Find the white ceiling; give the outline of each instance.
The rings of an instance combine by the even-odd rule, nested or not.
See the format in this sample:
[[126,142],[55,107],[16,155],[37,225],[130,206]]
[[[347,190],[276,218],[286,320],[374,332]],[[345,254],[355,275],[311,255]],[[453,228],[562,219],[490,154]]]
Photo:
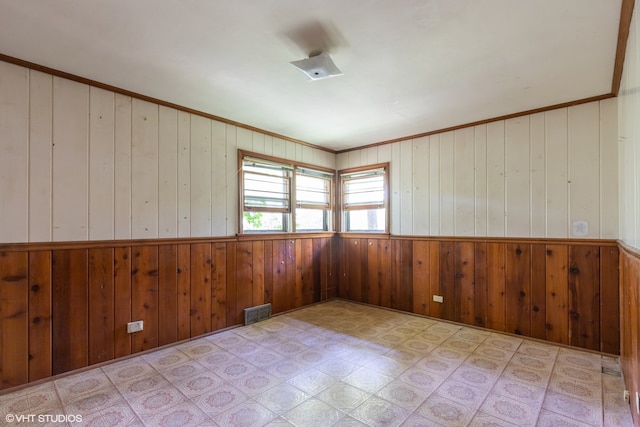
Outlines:
[[[337,150],[389,140],[514,113],[611,93],[621,0],[286,0],[0,0],[0,53],[313,144]],[[344,76],[311,82],[288,62],[301,59],[318,50],[328,51]]]

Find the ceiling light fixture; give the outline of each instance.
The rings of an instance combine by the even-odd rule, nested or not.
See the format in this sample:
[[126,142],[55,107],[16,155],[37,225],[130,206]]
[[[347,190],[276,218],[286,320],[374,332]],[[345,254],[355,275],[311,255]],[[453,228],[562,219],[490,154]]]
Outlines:
[[317,54],[313,54],[308,58],[301,60],[291,62],[291,64],[301,70],[311,81],[319,80],[341,75],[343,74],[336,66],[329,55],[329,54],[322,52]]

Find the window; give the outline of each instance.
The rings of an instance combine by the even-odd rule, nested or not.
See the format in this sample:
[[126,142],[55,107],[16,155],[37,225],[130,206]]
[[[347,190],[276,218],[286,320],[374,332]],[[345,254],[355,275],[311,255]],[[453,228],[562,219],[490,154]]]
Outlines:
[[330,231],[332,227],[332,202],[333,172],[288,161],[244,152],[239,150],[240,161],[241,233],[274,232],[307,232]]
[[384,233],[388,232],[388,164],[382,164],[367,167],[344,170],[339,172],[341,199],[341,231],[350,232],[375,232]]

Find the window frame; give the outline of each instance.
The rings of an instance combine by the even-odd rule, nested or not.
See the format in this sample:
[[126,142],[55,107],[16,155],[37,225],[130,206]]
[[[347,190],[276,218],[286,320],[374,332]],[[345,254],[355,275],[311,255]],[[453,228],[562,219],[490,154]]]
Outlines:
[[[336,223],[335,196],[336,170],[316,165],[308,164],[238,149],[238,235],[286,234],[293,233],[299,234],[306,233],[334,233]],[[268,164],[290,171],[288,186],[289,195],[288,200],[288,208],[270,208],[260,209],[253,206],[245,207],[244,168],[245,159],[249,159],[259,163]],[[297,182],[297,175],[316,176],[320,179],[328,179],[327,193],[328,203],[322,207],[318,204],[299,203],[296,196]],[[244,212],[279,212],[283,214],[283,230],[244,230]],[[306,229],[298,231],[296,225],[296,212],[297,208],[306,209],[316,209],[326,212],[323,219],[327,229],[320,230]]]
[[[342,233],[388,234],[390,225],[389,192],[389,168],[390,162],[382,163],[351,168],[344,169],[337,171],[337,179],[336,183],[338,204],[338,230]],[[344,184],[346,180],[345,175],[366,174],[362,178],[372,177],[373,171],[382,170],[384,195],[382,203],[376,203],[364,204],[356,206],[346,206],[345,199]],[[346,230],[348,223],[346,216],[350,211],[377,209],[383,208],[385,212],[385,217],[384,230]],[[350,181],[358,178],[349,178]],[[372,174],[366,175],[367,172]]]

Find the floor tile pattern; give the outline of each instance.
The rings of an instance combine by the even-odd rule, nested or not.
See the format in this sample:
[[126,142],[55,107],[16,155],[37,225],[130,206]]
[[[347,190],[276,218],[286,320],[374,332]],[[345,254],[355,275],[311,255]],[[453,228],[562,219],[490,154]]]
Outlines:
[[[0,395],[0,420],[8,414],[82,415],[82,422],[69,425],[104,426],[294,426],[298,427],[363,426],[632,426],[629,408],[622,399],[623,382],[618,361],[610,357],[364,305],[337,300],[287,313],[249,326],[240,327],[19,390]],[[41,423],[35,422],[16,423],[12,425],[66,425],[62,423]]]

